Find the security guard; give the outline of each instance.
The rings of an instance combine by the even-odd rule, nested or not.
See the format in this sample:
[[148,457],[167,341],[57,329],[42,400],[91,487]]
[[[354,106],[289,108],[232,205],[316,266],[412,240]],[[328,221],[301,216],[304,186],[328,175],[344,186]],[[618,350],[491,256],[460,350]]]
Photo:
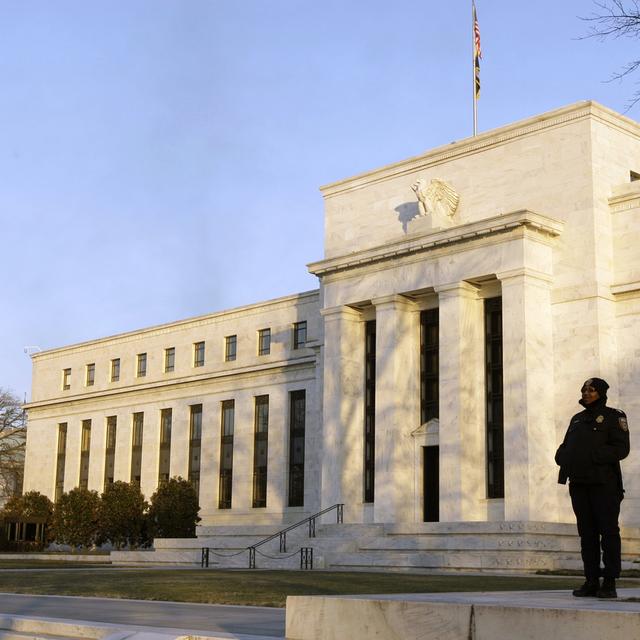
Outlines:
[[[617,598],[615,579],[619,577],[621,565],[621,543],[618,522],[621,501],[624,495],[620,462],[629,454],[629,435],[626,415],[623,411],[606,406],[608,384],[600,378],[589,378],[581,389],[582,399],[578,402],[586,408],[572,418],[563,442],[557,450],[555,459],[560,468],[558,483],[565,484],[569,478],[569,490],[581,543],[581,551],[586,581],[580,588],[573,591],[575,597]],[[601,546],[604,569],[600,568]],[[604,578],[601,586],[599,581],[601,574]]]

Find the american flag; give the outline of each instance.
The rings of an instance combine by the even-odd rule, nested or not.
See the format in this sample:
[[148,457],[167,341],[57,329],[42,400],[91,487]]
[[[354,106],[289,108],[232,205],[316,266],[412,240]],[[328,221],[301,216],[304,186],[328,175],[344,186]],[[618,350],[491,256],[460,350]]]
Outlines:
[[475,78],[475,97],[478,98],[480,94],[480,59],[482,58],[482,54],[480,38],[480,32],[475,3],[473,1],[473,18],[474,40],[474,56]]

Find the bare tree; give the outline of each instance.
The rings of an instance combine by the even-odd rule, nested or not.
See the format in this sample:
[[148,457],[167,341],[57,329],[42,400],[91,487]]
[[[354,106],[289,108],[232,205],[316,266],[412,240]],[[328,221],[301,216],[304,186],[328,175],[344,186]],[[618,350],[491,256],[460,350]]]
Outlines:
[[20,493],[22,489],[26,435],[26,416],[19,398],[7,390],[0,388],[0,502],[3,497],[9,497]]
[[[640,5],[639,0],[594,0],[595,10],[588,16],[580,18],[589,24],[589,33],[584,37],[595,37],[604,41],[608,38],[621,38],[625,37],[634,38],[640,37]],[[640,66],[640,59],[630,61],[618,71],[612,74],[608,81],[621,80],[636,71]],[[640,101],[640,89],[638,89],[628,101],[626,111],[628,111]]]

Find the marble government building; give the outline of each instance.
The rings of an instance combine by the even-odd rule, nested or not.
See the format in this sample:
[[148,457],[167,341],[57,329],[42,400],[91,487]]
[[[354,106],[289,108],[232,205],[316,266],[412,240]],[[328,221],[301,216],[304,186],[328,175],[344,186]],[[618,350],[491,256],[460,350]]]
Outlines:
[[[578,548],[567,489],[558,485],[554,453],[577,406],[581,383],[591,375],[610,381],[610,404],[626,410],[632,432],[640,417],[640,124],[595,103],[582,102],[441,147],[425,154],[325,186],[325,257],[307,266],[320,282],[317,290],[34,354],[24,491],[37,490],[53,498],[79,485],[100,491],[113,480],[138,482],[147,498],[165,477],[188,477],[199,491],[202,539],[241,527],[272,532],[332,505],[343,502],[345,528],[356,524],[374,540],[386,535],[389,565],[472,567],[491,559],[494,567],[546,566],[538,552],[554,552],[559,564]],[[640,550],[640,454],[632,436],[632,454],[622,463],[627,492],[620,518],[627,555]]]

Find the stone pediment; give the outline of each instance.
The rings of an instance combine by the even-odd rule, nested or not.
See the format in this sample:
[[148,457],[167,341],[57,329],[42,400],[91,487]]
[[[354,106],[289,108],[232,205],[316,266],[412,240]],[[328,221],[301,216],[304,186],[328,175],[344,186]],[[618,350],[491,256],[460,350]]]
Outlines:
[[309,271],[319,277],[338,272],[345,271],[373,264],[421,254],[427,256],[463,244],[477,243],[498,235],[523,233],[527,231],[535,234],[539,240],[549,242],[562,233],[563,222],[528,210],[520,210],[445,229],[428,232],[419,232],[411,234],[401,241],[390,242],[383,245],[308,264]]
[[412,431],[411,434],[412,437],[418,437],[430,435],[437,435],[439,432],[439,418],[434,418],[422,424]]

